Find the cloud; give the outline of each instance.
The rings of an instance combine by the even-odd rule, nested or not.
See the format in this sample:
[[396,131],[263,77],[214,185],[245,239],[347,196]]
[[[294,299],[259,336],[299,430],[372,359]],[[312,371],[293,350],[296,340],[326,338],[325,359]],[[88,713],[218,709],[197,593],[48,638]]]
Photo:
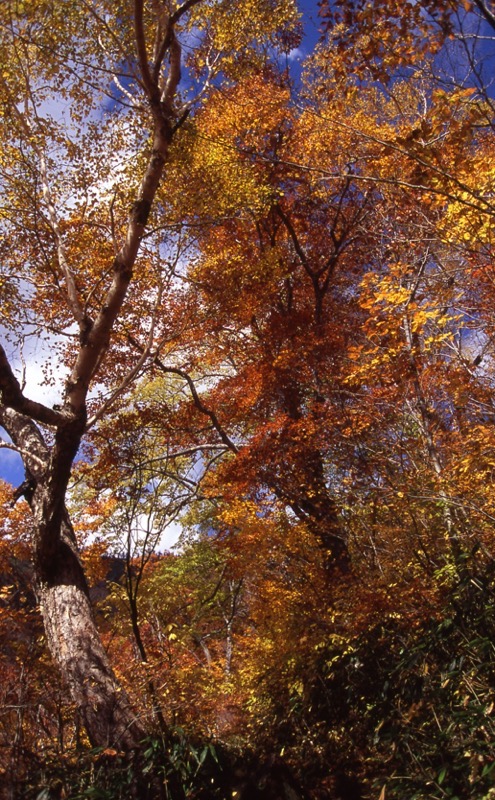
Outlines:
[[303,49],[299,47],[297,47],[290,51],[287,56],[289,62],[297,61],[301,61],[304,58],[305,54]]
[[169,524],[161,536],[158,545],[158,551],[162,552],[170,550],[176,546],[182,533],[182,526],[179,524],[174,522]]
[[54,334],[43,334],[42,337],[27,330],[19,331],[19,341],[23,343],[16,347],[4,345],[10,363],[16,377],[24,386],[23,392],[26,397],[48,405],[52,405],[60,400],[66,375],[61,371],[58,356],[59,347],[63,338]]

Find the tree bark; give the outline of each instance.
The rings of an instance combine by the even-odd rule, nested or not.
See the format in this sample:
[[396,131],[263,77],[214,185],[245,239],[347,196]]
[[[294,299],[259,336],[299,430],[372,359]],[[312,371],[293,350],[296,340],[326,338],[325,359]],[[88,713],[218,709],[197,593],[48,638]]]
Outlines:
[[74,547],[72,530],[67,518],[63,522],[61,539],[50,564],[38,565],[37,589],[48,647],[64,678],[82,719],[92,745],[127,750],[137,747],[145,735],[145,728],[136,718],[125,693],[115,677],[96,627],[84,573]]
[[326,485],[321,455],[316,450],[308,452],[301,466],[300,487],[295,490],[295,497],[291,503],[291,507],[298,518],[305,522],[319,544],[321,549],[323,566],[328,580],[350,574],[352,567],[347,538],[341,524],[335,502],[330,495]]

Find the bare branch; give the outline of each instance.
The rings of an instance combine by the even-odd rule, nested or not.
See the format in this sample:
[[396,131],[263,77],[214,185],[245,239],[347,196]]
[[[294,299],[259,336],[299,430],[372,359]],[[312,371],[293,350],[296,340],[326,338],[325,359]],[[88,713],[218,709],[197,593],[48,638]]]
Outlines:
[[193,7],[201,2],[203,0],[187,0],[171,15],[170,22],[172,25],[178,22],[181,17],[186,13]]
[[172,104],[181,76],[181,48],[173,30],[171,30],[170,39],[170,61],[169,72],[166,84],[161,96],[162,105],[168,115],[172,114]]
[[155,363],[162,372],[169,374],[175,374],[183,378],[187,383],[193,398],[194,403],[200,412],[207,416],[211,419],[213,426],[217,431],[221,439],[230,451],[234,453],[238,453],[238,448],[229,437],[221,425],[215,413],[203,404],[198,394],[193,380],[186,372],[178,368],[165,366],[159,359],[155,359]]
[[302,247],[292,222],[279,205],[277,205],[276,210],[283,222],[292,240],[295,251],[302,265],[311,278],[315,278],[315,274]]
[[[161,41],[157,40],[155,44],[154,58],[153,79],[158,84],[159,75],[167,49],[172,49],[175,41],[176,45],[177,43],[174,30],[174,26],[179,20],[183,16],[195,5],[202,1],[200,0],[188,0],[184,4],[175,11],[168,19],[165,32],[160,31],[160,25],[157,34],[158,37],[161,32]],[[172,70],[172,62],[171,64],[171,72],[169,75],[169,83]],[[180,67],[180,51],[179,53],[179,69]],[[176,87],[179,80],[175,80]],[[167,101],[162,96],[162,101]],[[171,63],[172,61],[172,52],[171,54]]]
[[202,445],[198,445],[175,452],[167,452],[166,457],[168,459],[174,459],[186,456],[193,455],[199,452],[208,452],[212,450],[217,450],[224,451],[227,449],[227,445],[204,444]]
[[15,445],[15,444],[0,440],[0,449],[8,449],[17,453],[26,461],[30,461],[31,460],[44,470],[46,467],[46,462],[35,454]]
[[88,319],[79,301],[79,295],[75,281],[74,275],[67,258],[54,202],[51,193],[48,180],[46,165],[46,160],[43,152],[39,152],[40,170],[40,175],[42,183],[42,191],[47,207],[51,227],[56,243],[58,260],[61,271],[65,279],[67,290],[67,296],[70,307],[75,319],[77,322],[81,331],[85,329],[88,323]]
[[495,15],[488,7],[484,0],[472,0],[484,18],[495,31]]
[[92,427],[123,393],[137,376],[143,367],[150,353],[153,342],[158,310],[161,304],[163,287],[160,287],[153,310],[151,322],[146,345],[142,350],[141,355],[135,367],[131,370],[127,374],[116,388],[93,416],[88,420],[87,429]]

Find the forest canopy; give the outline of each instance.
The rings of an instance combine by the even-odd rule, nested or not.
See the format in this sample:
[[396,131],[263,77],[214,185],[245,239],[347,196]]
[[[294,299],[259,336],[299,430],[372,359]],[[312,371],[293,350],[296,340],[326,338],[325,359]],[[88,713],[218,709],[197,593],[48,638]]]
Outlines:
[[[0,309],[0,448],[23,459],[23,481],[1,483],[0,558],[0,777],[9,798],[229,798],[421,800],[487,800],[495,794],[495,539],[495,264],[495,130],[494,123],[495,7],[490,0],[322,0],[318,5],[285,0],[4,0],[0,7]],[[164,536],[180,528],[179,547],[165,553]],[[41,384],[33,381],[33,354],[44,359]]]

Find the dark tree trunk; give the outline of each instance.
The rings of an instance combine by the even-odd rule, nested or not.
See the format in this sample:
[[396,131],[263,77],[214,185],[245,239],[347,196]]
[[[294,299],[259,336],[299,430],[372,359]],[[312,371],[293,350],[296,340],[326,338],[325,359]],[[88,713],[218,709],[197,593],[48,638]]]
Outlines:
[[71,467],[84,426],[84,415],[61,427],[51,448],[48,447],[40,430],[33,420],[15,410],[0,405],[0,422],[23,454],[26,470],[26,479],[21,491],[32,509],[34,521],[33,529],[35,586],[44,622],[48,647],[84,723],[92,745],[106,747],[110,745],[123,750],[135,749],[144,735],[144,729],[133,714],[126,694],[119,685],[113,672],[95,624],[85,577],[78,555],[76,539],[64,502]]
[[[296,500],[291,502],[292,509],[299,519],[305,522],[319,544],[322,552],[323,565],[328,579],[350,574],[352,567],[347,538],[341,524],[336,506],[326,487],[321,463],[316,465],[321,475],[317,481],[314,473],[301,475],[301,486],[296,496]],[[318,461],[318,457],[312,454],[314,461]],[[307,463],[309,470],[312,463]]]
[[[297,517],[307,525],[321,548],[323,564],[328,580],[351,573],[352,567],[348,544],[348,538],[340,520],[337,507],[326,480],[323,456],[317,443],[303,443],[298,437],[294,438],[289,427],[286,435],[281,441],[280,451],[292,468],[281,472],[275,488],[277,495],[288,503]],[[298,423],[303,417],[300,388],[293,380],[291,376],[281,372],[279,383],[283,409],[294,423]]]

